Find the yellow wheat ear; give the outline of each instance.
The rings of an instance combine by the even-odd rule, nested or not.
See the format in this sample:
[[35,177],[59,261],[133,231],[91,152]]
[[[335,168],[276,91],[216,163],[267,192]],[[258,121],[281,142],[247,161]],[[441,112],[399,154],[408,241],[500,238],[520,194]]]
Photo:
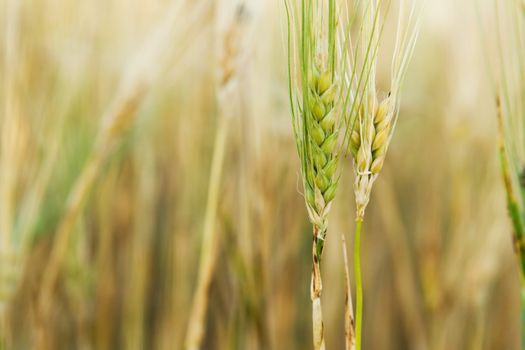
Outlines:
[[[353,102],[348,112],[348,120],[352,126],[348,135],[348,148],[353,157],[354,181],[354,189],[356,209],[354,251],[354,262],[356,285],[356,349],[360,350],[363,307],[363,301],[360,265],[360,236],[366,210],[374,183],[383,167],[388,149],[396,124],[399,112],[400,90],[418,37],[420,22],[420,9],[416,8],[416,3],[412,2],[407,15],[405,0],[400,0],[397,22],[397,30],[391,68],[391,84],[390,91],[386,93],[377,90],[376,85],[377,52],[380,46],[384,22],[380,16],[380,9],[388,13],[390,1],[373,0],[363,7],[362,41],[370,40],[368,47],[362,45],[360,50],[351,46],[350,51],[354,53],[354,58],[351,64],[355,65],[360,62],[364,70],[369,72],[368,78],[362,85],[360,80],[349,79],[351,83]],[[361,51],[361,57],[357,56]]]
[[[367,63],[371,72],[369,81],[358,104],[357,112],[354,119],[354,127],[349,137],[349,149],[353,156],[355,179],[354,188],[356,199],[356,213],[357,219],[362,220],[369,201],[372,187],[384,164],[386,155],[397,121],[399,113],[400,93],[409,62],[412,56],[419,33],[421,7],[417,7],[413,1],[407,12],[405,0],[400,0],[395,43],[391,66],[391,87],[388,93],[377,91],[375,80],[377,61],[377,54],[373,54]],[[382,2],[376,0],[371,3],[363,17],[365,21],[364,28],[371,33],[363,34],[374,38],[374,44],[379,48],[381,37],[382,25],[376,18]],[[382,95],[386,96],[379,101],[378,97]],[[387,10],[390,2],[385,4]],[[356,97],[360,92],[356,91]]]

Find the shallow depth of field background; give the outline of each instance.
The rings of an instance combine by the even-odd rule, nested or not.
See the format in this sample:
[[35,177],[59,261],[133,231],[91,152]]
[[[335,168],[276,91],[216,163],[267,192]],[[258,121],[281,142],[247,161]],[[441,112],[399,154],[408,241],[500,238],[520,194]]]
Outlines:
[[[309,294],[311,231],[300,190],[299,164],[292,135],[287,86],[284,6],[280,0],[248,0],[240,67],[226,99],[220,99],[216,79],[224,35],[216,28],[232,6],[206,0],[117,0],[75,1],[47,0],[2,0],[0,14],[0,76],[2,97],[0,119],[0,232],[2,239],[0,296],[2,311],[7,313],[1,329],[12,349],[33,349],[38,332],[45,332],[54,349],[182,349],[197,277],[211,166],[217,128],[225,122],[227,133],[215,228],[220,242],[209,299],[203,349],[307,349],[311,347],[311,315]],[[492,55],[494,26],[494,1],[429,0],[424,12],[421,33],[404,88],[399,122],[383,171],[373,191],[363,232],[364,318],[364,349],[519,349],[519,275],[515,262],[498,161],[495,109],[484,45]],[[129,70],[144,78],[130,128],[117,141],[100,169],[73,230],[60,276],[51,296],[52,315],[42,323],[37,308],[42,273],[45,268],[55,230],[63,218],[66,200],[94,145],[99,124],[126,82]],[[323,264],[325,323],[328,349],[343,349],[344,280],[341,235],[345,234],[350,252],[354,217],[351,158],[345,161],[339,193],[333,206]],[[391,22],[385,30],[378,85],[388,87],[389,55],[393,35]],[[167,20],[175,3],[183,4],[171,19],[171,27],[150,56],[143,44]],[[21,233],[29,222],[29,236],[24,240]]]

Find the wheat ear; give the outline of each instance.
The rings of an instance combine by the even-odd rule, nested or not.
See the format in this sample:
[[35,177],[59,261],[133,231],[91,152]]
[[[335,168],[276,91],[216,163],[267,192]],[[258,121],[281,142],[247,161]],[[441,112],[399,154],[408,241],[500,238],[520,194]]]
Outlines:
[[[370,72],[370,76],[365,89],[358,104],[357,115],[353,121],[354,127],[349,138],[350,151],[353,155],[354,181],[354,189],[356,208],[354,249],[354,265],[356,284],[356,349],[360,350],[362,341],[361,336],[363,308],[363,293],[361,273],[361,259],[360,254],[361,234],[366,208],[369,202],[373,185],[382,169],[397,120],[399,108],[401,86],[418,37],[420,17],[415,14],[416,7],[414,2],[405,26],[400,25],[404,22],[404,0],[400,1],[396,39],[391,71],[391,86],[390,91],[385,98],[379,101],[376,86],[376,78],[377,56],[375,49],[369,60],[369,50],[362,54],[368,59],[363,64]],[[379,48],[383,25],[378,21],[380,8],[385,4],[380,0],[373,0],[366,7],[364,13],[363,38],[371,38],[372,47]],[[391,3],[386,2],[386,13]],[[353,94],[359,98],[359,93]]]
[[335,196],[337,185],[336,171],[337,165],[337,158],[334,152],[338,134],[334,128],[335,122],[335,115],[333,101],[336,90],[329,71],[318,73],[321,69],[314,66],[313,71],[313,76],[308,85],[308,93],[311,103],[311,112],[305,115],[309,135],[310,134],[308,147],[312,150],[312,163],[307,169],[304,186],[308,212],[313,225],[313,237],[312,252],[313,264],[311,284],[311,297],[313,305],[314,339],[315,347],[324,348],[324,329],[322,317],[321,303],[322,283],[320,267],[322,254],[327,230],[327,216],[330,209],[330,205]]
[[335,0],[324,2],[316,0],[302,0],[299,19],[297,18],[295,8],[290,2],[285,2],[288,16],[289,72],[290,99],[292,111],[292,121],[297,148],[300,160],[305,202],[310,220],[313,226],[312,253],[312,269],[310,290],[312,305],[313,337],[314,349],[325,349],[324,330],[321,302],[322,287],[321,268],[321,261],[328,224],[327,219],[331,204],[335,196],[338,182],[338,139],[340,130],[338,104],[339,89],[336,80],[340,74],[335,50],[336,44],[336,5]]

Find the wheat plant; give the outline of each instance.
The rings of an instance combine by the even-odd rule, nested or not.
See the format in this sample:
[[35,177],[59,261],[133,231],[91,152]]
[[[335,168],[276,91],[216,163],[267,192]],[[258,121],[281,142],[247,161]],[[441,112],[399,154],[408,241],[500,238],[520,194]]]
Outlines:
[[[381,17],[381,9],[387,14],[391,5],[390,1],[373,0],[363,8],[363,27],[362,35],[366,38],[371,38],[371,45],[367,47],[361,46],[362,64],[366,71],[370,72],[361,95],[357,86],[357,92],[353,94],[354,98],[359,100],[357,109],[349,110],[352,125],[351,134],[349,138],[349,149],[353,157],[354,181],[354,189],[356,209],[354,246],[354,263],[356,287],[356,350],[361,349],[362,335],[363,298],[360,253],[362,224],[364,220],[366,208],[369,202],[372,188],[383,166],[388,148],[390,144],[399,114],[400,96],[402,83],[417,40],[420,16],[416,12],[415,2],[410,6],[407,17],[404,0],[399,3],[399,9],[397,21],[397,30],[391,68],[391,77],[390,91],[383,93],[379,91],[376,85],[376,79],[378,60],[378,55],[385,19]],[[356,49],[355,61],[350,63],[354,66],[359,57]]]
[[247,47],[246,42],[249,31],[249,24],[253,21],[248,3],[242,2],[236,3],[224,1],[223,6],[215,9],[215,17],[218,36],[216,89],[218,109],[218,127],[216,132],[210,177],[202,243],[197,286],[193,299],[192,309],[189,320],[185,342],[185,348],[189,350],[199,350],[204,336],[210,287],[215,269],[221,239],[217,221],[217,213],[220,200],[220,191],[228,137],[232,116],[228,109],[228,107],[237,95],[242,95],[238,86],[239,77],[242,73],[240,68],[247,55]]
[[499,136],[499,151],[501,172],[506,192],[507,206],[509,214],[513,227],[513,241],[514,249],[520,267],[521,285],[522,349],[525,344],[525,63],[523,59],[525,52],[525,8],[522,1],[513,0],[504,3],[494,2],[496,17],[498,53],[495,75],[496,101]]
[[[356,116],[372,74],[373,58],[378,50],[375,38],[380,37],[377,28],[366,30],[367,21],[358,21],[361,8],[374,14],[373,23],[377,23],[379,13],[374,6],[367,5],[361,6],[359,2],[308,0],[302,0],[298,9],[289,1],[285,2],[288,16],[289,84],[293,129],[300,161],[304,196],[309,217],[313,227],[311,293],[314,349],[324,349],[324,329],[321,304],[322,283],[321,274],[321,260],[328,228],[328,214],[336,192],[341,173],[338,169],[338,162],[345,148],[345,141],[354,133]],[[348,283],[345,317],[346,341],[348,347],[353,347],[355,330]],[[356,22],[359,34],[355,40],[353,29]],[[358,60],[357,52],[362,52]]]
[[[328,226],[327,217],[338,186],[338,140],[340,128],[340,114],[338,96],[338,80],[340,76],[337,65],[336,46],[336,4],[334,0],[324,1],[302,0],[299,13],[293,3],[286,2],[289,27],[288,33],[289,55],[290,99],[292,110],[292,120],[295,139],[300,160],[304,196],[309,218],[313,226],[311,291],[314,349],[325,349],[321,299],[322,288],[321,269],[321,259]],[[293,54],[297,49],[297,57]],[[291,46],[297,43],[297,47]]]

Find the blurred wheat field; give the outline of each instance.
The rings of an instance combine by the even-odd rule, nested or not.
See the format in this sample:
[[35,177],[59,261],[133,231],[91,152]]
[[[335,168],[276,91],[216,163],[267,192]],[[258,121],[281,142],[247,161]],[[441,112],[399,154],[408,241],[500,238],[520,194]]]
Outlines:
[[[0,304],[2,349],[184,349],[195,295],[203,295],[205,304],[202,349],[311,349],[310,271],[311,231],[300,189],[299,167],[290,119],[286,57],[286,16],[282,0],[246,0],[241,10],[237,1],[187,0],[109,0],[103,1],[1,0],[0,112]],[[420,36],[405,82],[398,129],[368,211],[362,243],[365,308],[363,342],[364,349],[520,349],[519,273],[515,262],[498,159],[495,104],[484,49],[494,50],[494,1],[427,0]],[[351,164],[348,157],[331,215],[323,267],[326,340],[329,349],[344,349],[344,271],[340,236],[344,234],[350,248],[354,217]],[[207,247],[210,267],[207,288],[198,291],[202,247]],[[388,86],[380,71],[390,69],[380,58],[378,86]],[[393,23],[386,23],[387,38]]]

